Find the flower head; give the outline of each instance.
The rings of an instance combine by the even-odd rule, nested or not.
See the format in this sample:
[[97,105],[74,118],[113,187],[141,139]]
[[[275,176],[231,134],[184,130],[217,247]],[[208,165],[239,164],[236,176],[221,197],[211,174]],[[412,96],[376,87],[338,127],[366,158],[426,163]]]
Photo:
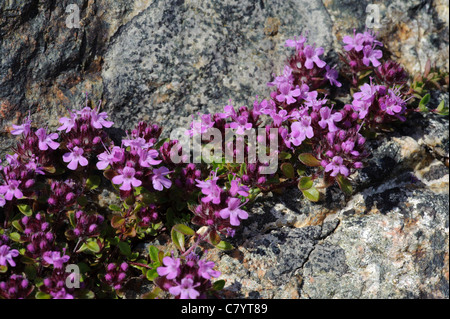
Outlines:
[[159,167],[161,168],[154,169],[153,172],[153,176],[151,177],[152,181],[152,184],[155,190],[162,191],[164,187],[165,188],[170,188],[172,184],[172,182],[164,176],[172,172],[167,168],[165,167]]
[[122,170],[122,174],[117,175],[112,178],[112,183],[117,185],[122,184],[119,189],[126,191],[131,190],[131,187],[137,187],[141,185],[142,183],[143,182],[134,177],[136,172],[134,168],[126,166]]
[[323,54],[324,50],[322,47],[316,48],[313,47],[309,45],[307,45],[304,49],[303,51],[306,57],[305,66],[308,69],[312,69],[314,66],[314,62],[317,66],[317,67],[321,68],[325,67],[326,63],[319,58],[320,57],[318,56]]
[[60,144],[54,141],[57,137],[58,139],[58,134],[56,133],[52,133],[47,135],[46,130],[43,128],[39,128],[35,133],[39,140],[39,149],[44,151],[49,149],[49,147],[54,150],[58,148]]
[[0,266],[7,266],[7,262],[8,264],[9,262],[10,266],[14,267],[17,265],[16,264],[13,259],[13,258],[18,256],[19,255],[19,251],[15,249],[10,249],[10,247],[6,245],[2,245],[1,247],[0,245]]
[[87,166],[88,164],[88,160],[83,156],[81,155],[85,152],[84,151],[83,149],[76,146],[75,146],[72,151],[63,155],[63,161],[67,163],[69,162],[68,167],[68,168],[72,170],[76,170],[78,166],[78,164],[81,166]]
[[189,278],[184,278],[180,281],[182,282],[176,286],[171,287],[169,288],[169,292],[173,295],[177,296],[179,295],[181,300],[182,299],[196,299],[200,294],[195,288],[201,284],[199,283],[194,283],[193,279]]
[[240,225],[240,221],[239,219],[243,220],[248,218],[248,213],[240,208],[242,206],[247,202],[241,204],[241,202],[239,198],[230,198],[228,201],[228,207],[223,209],[219,212],[220,216],[224,219],[230,219],[230,224],[234,226],[238,226]]

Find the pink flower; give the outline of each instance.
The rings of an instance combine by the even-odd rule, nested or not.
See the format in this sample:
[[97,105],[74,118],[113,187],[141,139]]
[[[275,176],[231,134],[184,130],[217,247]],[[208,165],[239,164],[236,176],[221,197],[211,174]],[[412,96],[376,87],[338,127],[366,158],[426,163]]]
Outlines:
[[178,286],[173,286],[169,288],[169,291],[172,295],[176,296],[180,295],[180,299],[196,299],[200,294],[197,290],[193,289],[200,285],[200,283],[196,283],[195,285],[193,279],[189,278],[183,278]]
[[115,146],[114,146],[111,151],[111,152],[106,151],[98,155],[97,157],[99,160],[96,165],[99,170],[101,170],[105,169],[108,165],[112,165],[114,163],[122,161],[124,153],[124,151],[121,147]]
[[56,129],[60,131],[65,130],[66,133],[68,133],[75,127],[76,123],[77,115],[73,113],[70,113],[71,117],[70,118],[64,117],[60,118],[59,121],[63,125]]
[[275,80],[272,82],[267,83],[267,86],[275,86],[279,87],[281,84],[286,83],[290,84],[294,81],[294,77],[292,74],[292,70],[287,64],[284,68],[283,75],[275,77]]
[[303,49],[303,46],[307,39],[304,36],[300,35],[297,41],[297,37],[295,36],[293,40],[291,39],[286,40],[285,45],[287,47],[295,47],[297,51],[299,51]]
[[249,195],[248,191],[251,189],[249,187],[241,184],[239,179],[235,179],[230,182],[231,187],[230,187],[229,191],[232,196],[236,196],[238,194],[245,197],[249,196]]
[[19,251],[15,249],[10,249],[10,247],[6,245],[2,245],[1,247],[0,245],[0,265],[3,266],[7,266],[7,262],[8,264],[9,262],[10,266],[14,267],[17,265],[16,264],[13,259],[13,258],[18,256],[19,255]]
[[356,32],[354,29],[354,36],[344,36],[343,41],[346,45],[347,44],[344,48],[346,51],[350,51],[353,49],[358,52],[362,50],[363,50],[364,44],[363,46],[364,40],[363,34],[359,33],[356,34]]
[[108,116],[106,112],[104,112],[98,113],[94,111],[92,112],[91,113],[91,124],[94,128],[99,129],[103,128],[101,127],[105,127],[107,128],[111,127],[114,123],[110,121],[105,120]]
[[44,253],[43,258],[48,264],[53,264],[54,268],[61,269],[63,268],[63,264],[67,262],[70,258],[70,256],[66,255],[61,256],[61,253],[58,251],[48,251]]
[[240,224],[240,220],[238,219],[247,219],[248,217],[248,213],[240,208],[242,206],[247,203],[245,202],[241,204],[241,202],[239,198],[230,198],[228,202],[228,207],[224,209],[223,209],[219,212],[220,216],[224,219],[230,218],[230,224],[234,226],[239,226]]
[[283,103],[285,100],[288,105],[296,102],[297,100],[293,97],[297,97],[300,96],[302,92],[298,86],[297,87],[296,89],[292,90],[292,88],[291,84],[287,83],[281,83],[279,87],[278,87],[280,91],[280,94],[276,96],[276,100]]
[[18,135],[22,134],[25,136],[27,136],[31,131],[31,121],[28,116],[26,121],[21,125],[12,125],[13,129],[11,132],[12,135]]
[[332,111],[329,107],[324,107],[320,109],[321,119],[319,122],[319,126],[323,128],[327,127],[327,125],[330,132],[334,132],[338,130],[338,129],[334,123],[334,122],[338,122],[342,120],[342,114],[339,112],[331,113]]
[[307,116],[302,116],[298,122],[295,122],[291,124],[291,141],[295,146],[299,146],[303,141],[306,137],[311,138],[314,136],[314,132],[312,127],[311,124],[311,117]]
[[324,50],[322,47],[316,48],[313,47],[309,45],[307,45],[304,49],[303,51],[306,57],[305,66],[308,69],[312,69],[314,66],[314,62],[317,66],[317,67],[321,68],[325,67],[326,63],[324,61],[320,60],[319,55],[323,54]]
[[337,87],[341,87],[342,85],[337,79],[339,74],[338,71],[333,68],[330,68],[327,64],[326,68],[326,72],[325,77],[326,78],[329,80],[330,84],[335,86]]
[[78,166],[79,163],[81,167],[82,166],[87,166],[88,164],[88,160],[84,157],[81,155],[85,152],[84,151],[83,149],[76,146],[75,146],[72,151],[73,152],[65,153],[63,156],[63,161],[67,163],[69,161],[68,168],[72,170],[76,170]]
[[165,167],[161,167],[153,170],[153,175],[151,178],[153,187],[155,190],[162,191],[164,187],[166,188],[170,188],[172,184],[172,182],[168,179],[163,176],[172,172],[170,170]]
[[381,58],[382,58],[382,51],[373,49],[370,45],[366,45],[363,50],[364,56],[362,60],[364,64],[364,65],[369,66],[370,62],[374,67],[378,67],[382,64],[377,60]]
[[146,150],[142,149],[138,151],[139,159],[139,164],[143,167],[149,167],[152,165],[157,165],[159,164],[163,161],[154,159],[159,155],[158,151],[157,151],[153,149]]
[[118,189],[122,190],[127,191],[131,189],[131,186],[136,187],[140,186],[143,182],[139,180],[134,177],[134,176],[136,172],[134,168],[126,166],[127,167],[124,167],[121,174],[113,177],[112,182],[117,185],[122,184],[120,188]]
[[206,203],[211,201],[215,204],[219,204],[221,200],[220,197],[221,191],[220,187],[216,185],[218,178],[214,172],[212,178],[206,181],[201,181],[197,179],[195,180],[198,184],[195,185],[200,188],[201,188],[202,193],[207,196],[202,198],[202,202]]
[[203,277],[205,279],[209,279],[212,277],[218,277],[222,274],[218,271],[214,271],[213,268],[215,265],[215,263],[211,261],[208,261],[206,262],[202,260],[199,260],[198,263],[199,268],[198,271],[199,276]]
[[159,267],[157,268],[157,272],[159,276],[166,276],[166,278],[170,280],[176,278],[180,272],[180,268],[181,262],[179,258],[172,258],[168,256],[167,256],[163,258],[163,263],[166,267]]
[[248,123],[248,116],[241,115],[236,118],[235,121],[230,123],[230,128],[235,129],[236,129],[236,134],[241,135],[245,134],[246,129],[247,130],[250,130],[252,127],[252,123]]
[[338,175],[339,173],[345,176],[349,176],[349,171],[347,167],[343,165],[343,161],[342,157],[338,156],[334,156],[332,160],[329,164],[327,164],[325,168],[325,172],[333,171],[330,175],[334,177]]
[[8,200],[8,201],[13,199],[13,197],[19,199],[23,197],[23,195],[22,191],[18,188],[20,183],[20,181],[14,180],[8,180],[10,181],[5,181],[7,185],[1,185],[0,188],[0,194],[4,194],[4,199]]
[[36,136],[38,136],[39,143],[38,144],[39,149],[44,151],[49,149],[47,148],[49,147],[54,150],[58,148],[60,144],[54,141],[54,139],[58,138],[58,134],[56,133],[52,133],[47,135],[46,131],[44,128],[40,128],[35,132]]

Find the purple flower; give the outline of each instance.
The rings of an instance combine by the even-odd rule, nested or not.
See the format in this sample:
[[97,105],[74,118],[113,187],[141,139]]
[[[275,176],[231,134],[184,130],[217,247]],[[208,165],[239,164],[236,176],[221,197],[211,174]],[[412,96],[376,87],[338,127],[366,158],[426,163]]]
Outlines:
[[166,267],[161,267],[163,266],[157,268],[157,272],[159,276],[166,276],[166,278],[170,280],[176,278],[178,275],[180,271],[181,259],[167,256],[163,258],[163,263]]
[[360,92],[354,93],[353,97],[352,106],[353,110],[359,113],[359,118],[362,119],[367,115],[370,106],[375,98],[377,91],[384,89],[384,86],[376,85],[366,83],[360,87]]
[[63,264],[67,262],[70,258],[70,256],[66,255],[61,256],[61,253],[58,251],[48,251],[43,254],[43,259],[49,264],[53,264],[54,268],[61,269],[63,268]]
[[335,86],[337,87],[341,87],[342,85],[337,79],[339,74],[338,71],[333,68],[330,68],[327,64],[326,68],[326,72],[325,77],[326,78],[329,80],[330,84]]
[[99,170],[101,170],[105,169],[108,165],[112,165],[114,163],[122,161],[124,155],[124,151],[121,147],[115,146],[114,146],[111,151],[111,152],[106,151],[98,155],[97,157],[99,161],[96,165]]
[[317,67],[321,68],[325,67],[326,63],[319,58],[318,56],[323,54],[324,50],[322,47],[316,48],[313,47],[309,45],[307,45],[304,49],[303,51],[306,57],[305,66],[308,69],[312,69],[314,66],[314,62],[317,66]]
[[84,157],[81,155],[85,152],[84,151],[83,149],[76,146],[75,146],[72,151],[63,155],[63,161],[67,163],[69,161],[68,168],[72,170],[76,170],[78,166],[78,164],[81,166],[87,166],[88,164],[88,160]]
[[329,107],[324,107],[320,109],[321,120],[319,122],[319,126],[323,128],[327,127],[327,125],[330,132],[334,132],[338,130],[334,122],[338,122],[342,120],[342,114],[339,112],[331,113],[332,111]]
[[193,289],[200,285],[200,283],[196,283],[195,285],[193,279],[189,278],[183,278],[178,286],[174,286],[169,288],[169,291],[172,295],[176,296],[180,295],[180,299],[196,299],[200,294],[197,290]]
[[344,36],[343,41],[346,45],[344,48],[346,51],[350,51],[353,49],[358,52],[362,50],[363,50],[364,44],[363,46],[364,40],[363,34],[359,33],[356,34],[356,32],[354,29],[354,36]]
[[229,191],[232,196],[236,196],[238,194],[245,197],[249,196],[248,190],[249,192],[250,188],[249,187],[241,184],[239,179],[235,179],[230,182],[231,186],[229,190]]
[[115,176],[112,178],[112,182],[117,185],[122,184],[120,188],[118,189],[122,190],[127,191],[131,189],[131,186],[136,187],[140,186],[143,182],[139,180],[134,177],[134,176],[136,172],[134,168],[126,166],[122,169],[122,174]]
[[153,170],[153,175],[151,178],[153,187],[155,190],[162,191],[164,187],[166,188],[170,188],[172,184],[172,182],[168,179],[163,176],[172,172],[170,170],[165,167],[161,167]]
[[191,136],[195,136],[194,135],[206,133],[209,128],[213,127],[214,123],[215,123],[212,119],[210,114],[205,114],[200,116],[200,120],[194,120],[191,124],[191,130],[188,130],[188,134]]
[[98,113],[94,111],[92,112],[91,113],[91,124],[94,128],[99,129],[103,128],[101,127],[105,127],[107,128],[111,127],[114,123],[110,121],[105,120],[108,116],[106,112],[104,112]]
[[13,129],[11,132],[12,135],[18,135],[22,134],[25,136],[27,136],[31,131],[31,119],[28,117],[26,121],[21,125],[12,125]]
[[77,115],[73,113],[69,113],[71,114],[71,118],[63,117],[58,120],[63,125],[56,129],[60,131],[65,130],[66,133],[68,133],[75,127],[76,123]]
[[380,98],[380,108],[390,115],[397,115],[403,113],[405,109],[406,101],[401,98],[400,94],[400,90],[398,89],[396,90],[388,89],[388,95],[384,96],[385,97]]
[[343,161],[342,157],[338,156],[334,156],[331,162],[327,164],[325,168],[325,172],[327,172],[332,171],[330,175],[334,177],[338,175],[339,173],[345,176],[349,176],[349,171],[347,167],[343,165]]
[[230,100],[228,105],[224,106],[224,113],[217,113],[219,117],[219,118],[224,119],[229,117],[234,118],[236,117],[236,112],[231,104],[231,100]]
[[218,271],[213,270],[215,263],[211,261],[208,261],[206,262],[202,260],[199,260],[198,263],[199,268],[198,271],[198,275],[204,278],[205,279],[209,279],[212,277],[218,277],[222,274]]
[[277,114],[275,111],[271,114],[270,114],[273,120],[274,127],[275,126],[279,126],[285,121],[291,117],[286,110],[280,110]]
[[6,181],[5,180],[6,184],[0,186],[0,194],[3,194],[5,199],[9,201],[13,199],[13,197],[19,199],[23,197],[23,195],[22,191],[18,188],[20,183],[20,181],[14,180],[8,180],[10,181]]
[[7,266],[7,262],[8,264],[9,262],[10,266],[14,267],[17,265],[16,264],[13,259],[13,258],[18,256],[19,255],[19,251],[15,249],[10,249],[10,247],[6,245],[2,245],[1,247],[0,245],[0,266]]
[[252,127],[252,123],[248,123],[248,116],[243,115],[236,117],[235,122],[230,122],[230,128],[235,129],[236,129],[236,134],[241,135],[245,134],[246,129],[247,130],[250,130]]
[[307,116],[302,116],[298,122],[295,122],[291,124],[291,132],[292,130],[291,137],[292,137],[291,141],[295,146],[299,146],[303,141],[306,137],[311,138],[314,136],[314,132],[312,127],[311,124],[311,117]]
[[159,164],[163,161],[154,159],[159,155],[158,151],[157,151],[153,149],[147,150],[142,149],[138,151],[139,159],[139,164],[143,167],[149,167],[152,165],[157,165]]
[[201,181],[197,179],[195,180],[198,184],[195,185],[200,188],[201,188],[202,193],[207,196],[202,198],[202,202],[206,203],[211,201],[215,204],[219,204],[221,200],[220,196],[221,192],[221,191],[220,187],[216,185],[216,183],[218,179],[218,176],[217,178],[214,171],[212,178],[206,181]]
[[300,35],[297,41],[297,37],[295,36],[293,40],[291,39],[286,40],[285,45],[285,46],[290,47],[295,47],[297,51],[299,51],[303,49],[303,46],[307,39],[304,36]]
[[328,99],[318,99],[318,92],[316,91],[311,91],[310,93],[309,91],[305,99],[304,105],[310,107],[312,107],[313,111],[317,112],[318,111],[322,108],[322,106],[326,104],[327,100]]
[[292,74],[292,68],[287,65],[285,67],[284,66],[283,75],[275,77],[275,80],[272,82],[267,83],[267,86],[275,86],[279,87],[281,84],[286,83],[290,84],[294,81],[294,77]]
[[279,87],[278,87],[280,91],[280,94],[276,96],[276,100],[282,103],[286,101],[288,105],[296,102],[297,100],[293,97],[297,97],[300,96],[302,92],[298,86],[293,90],[291,84],[287,83],[281,83]]
[[73,295],[69,294],[65,289],[66,288],[61,288],[60,290],[56,292],[52,291],[51,290],[50,294],[53,298],[54,299],[74,299]]
[[130,146],[132,150],[133,149],[139,150],[140,149],[146,149],[154,145],[152,144],[154,143],[147,143],[147,142],[144,138],[138,137],[134,139],[126,139],[122,140],[124,146]]
[[228,207],[223,209],[219,212],[220,216],[224,219],[230,218],[230,224],[234,226],[239,226],[240,224],[240,220],[238,219],[247,219],[248,217],[248,213],[240,208],[242,206],[246,203],[247,202],[245,202],[241,204],[241,202],[239,198],[230,198],[228,201]]
[[44,150],[42,151],[48,150],[48,146],[49,147],[54,150],[58,148],[60,144],[54,141],[57,137],[58,139],[58,134],[56,133],[52,133],[47,135],[46,131],[44,128],[40,128],[35,132],[36,136],[38,136],[39,141],[38,145],[40,150]]
[[364,65],[369,66],[370,62],[374,67],[378,67],[382,64],[377,60],[381,58],[382,58],[382,51],[373,49],[370,45],[366,45],[363,50],[364,56],[362,60],[364,64]]

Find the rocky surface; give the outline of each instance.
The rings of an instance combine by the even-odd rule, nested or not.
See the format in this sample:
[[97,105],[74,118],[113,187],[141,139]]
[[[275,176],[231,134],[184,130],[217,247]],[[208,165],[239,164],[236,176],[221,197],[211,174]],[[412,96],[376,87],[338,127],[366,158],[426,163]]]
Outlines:
[[[67,1],[8,0],[0,2],[0,156],[14,143],[8,132],[12,124],[22,121],[29,111],[36,125],[56,126],[58,117],[67,114],[67,109],[81,106],[85,101],[84,91],[94,100],[103,99],[103,108],[109,112],[119,128],[128,129],[138,120],[158,121],[170,128],[186,125],[187,119],[197,112],[210,112],[221,109],[231,98],[235,105],[251,104],[256,95],[267,96],[268,90],[265,83],[280,71],[289,52],[283,45],[286,39],[307,31],[310,39],[325,48],[327,60],[336,60],[342,37],[353,29],[364,30],[367,4],[377,4],[380,12],[379,35],[389,52],[413,74],[422,70],[427,59],[431,58],[438,68],[448,72],[449,44],[448,0],[419,1],[393,0],[386,1],[290,0],[134,0],[87,0]],[[355,195],[346,199],[336,186],[328,189],[321,202],[314,204],[305,201],[296,189],[267,198],[254,205],[251,216],[234,240],[235,250],[227,253],[210,250],[211,259],[218,261],[226,283],[224,297],[273,298],[449,298],[448,248],[449,162],[448,118],[415,116],[391,133],[371,142],[373,153],[369,166],[354,177]],[[66,9],[73,2],[80,8],[80,28],[69,28],[65,22],[69,14]]]

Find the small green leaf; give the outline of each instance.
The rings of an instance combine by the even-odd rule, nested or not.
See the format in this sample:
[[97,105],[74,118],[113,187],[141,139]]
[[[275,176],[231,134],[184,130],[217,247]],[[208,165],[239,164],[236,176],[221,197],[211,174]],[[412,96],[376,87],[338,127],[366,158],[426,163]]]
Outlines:
[[125,222],[125,218],[119,215],[114,215],[111,220],[111,226],[116,229],[121,227]]
[[156,299],[158,297],[162,290],[158,287],[155,287],[152,291],[147,293],[142,296],[142,299]]
[[92,252],[94,253],[98,253],[100,252],[100,248],[96,240],[95,239],[88,241],[82,245],[86,245],[87,249]]
[[37,274],[37,270],[35,266],[33,265],[26,265],[24,269],[24,271],[26,275],[27,279],[32,280],[34,280],[36,278]]
[[427,105],[429,103],[430,99],[430,97],[431,97],[429,93],[427,93],[421,100],[419,103],[421,105]]
[[318,191],[315,187],[311,187],[311,188],[303,190],[302,191],[305,197],[311,201],[316,202],[318,201],[320,197],[320,193]]
[[18,231],[23,232],[23,229],[18,220],[14,220],[12,223],[12,224]]
[[231,250],[235,248],[229,243],[224,241],[220,241],[217,245],[214,246],[217,248],[223,250]]
[[351,195],[353,191],[352,186],[349,180],[345,177],[341,175],[336,176],[336,180],[339,186],[344,193],[348,195]]
[[33,212],[32,211],[31,207],[29,205],[25,204],[21,204],[17,205],[17,206],[20,212],[26,216],[31,216]]
[[218,245],[219,244],[221,240],[219,235],[216,231],[212,231],[209,235],[209,237],[211,244],[216,245]]
[[303,153],[298,156],[298,159],[304,164],[311,167],[317,167],[321,165],[319,160],[314,157],[311,153]]
[[280,151],[279,158],[279,159],[283,160],[287,160],[291,158],[292,157],[292,153],[290,153],[282,151],[281,153]]
[[172,227],[179,232],[185,235],[192,236],[195,234],[195,231],[189,227],[183,224],[178,224]]
[[21,236],[20,234],[16,232],[13,232],[9,234],[10,239],[16,242],[21,242]]
[[281,170],[286,177],[290,179],[292,179],[294,176],[294,169],[291,163],[284,163],[282,164],[281,165]]
[[185,240],[184,235],[173,228],[172,227],[171,236],[172,240],[174,244],[179,250],[183,252],[185,251],[185,246],[184,248],[185,242]]
[[35,296],[36,299],[51,299],[51,295],[45,293],[41,291],[38,291]]
[[130,245],[126,242],[122,242],[124,241],[120,242],[119,242],[118,246],[120,251],[123,255],[127,256],[131,255],[131,249]]
[[6,272],[8,269],[8,267],[6,266],[0,265],[0,273],[6,273]]
[[218,291],[219,291],[223,289],[225,285],[225,280],[218,280],[213,283],[213,290]]
[[149,255],[152,261],[157,262],[159,262],[159,258],[158,257],[159,251],[155,246],[151,245],[151,247],[150,245],[148,249],[149,251]]
[[86,186],[89,190],[93,190],[99,187],[101,183],[101,177],[97,175],[92,175],[87,179],[86,184]]
[[304,190],[310,189],[313,185],[313,179],[312,181],[311,177],[303,176],[305,177],[300,178],[298,185],[298,188],[303,191]]
[[158,277],[158,274],[156,269],[149,269],[146,273],[146,277],[149,281],[153,281],[154,279]]

